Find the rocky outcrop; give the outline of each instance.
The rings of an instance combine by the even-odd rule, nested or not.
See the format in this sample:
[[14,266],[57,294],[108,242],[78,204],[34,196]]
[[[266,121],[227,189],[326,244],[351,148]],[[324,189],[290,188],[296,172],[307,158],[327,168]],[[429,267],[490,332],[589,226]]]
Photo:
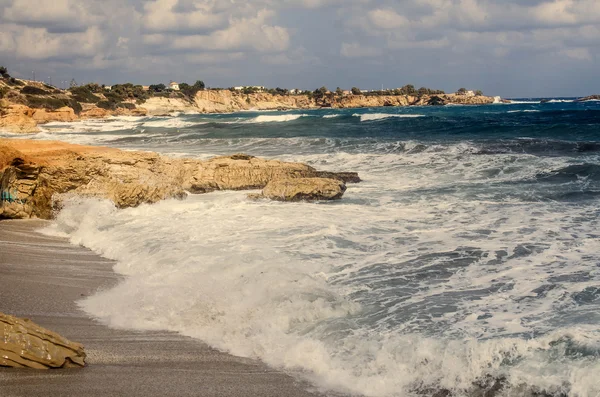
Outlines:
[[575,102],[579,102],[594,101],[600,101],[600,95],[592,95],[588,96],[575,100]]
[[20,319],[0,312],[0,366],[6,367],[43,369],[60,368],[83,367],[86,356],[83,345],[72,342],[51,331],[43,328],[29,320]]
[[341,199],[346,189],[346,185],[342,181],[335,179],[320,178],[292,178],[276,179],[269,182],[263,190],[261,195],[251,195],[250,198],[267,198],[278,201],[303,201],[334,200]]
[[6,131],[14,133],[34,133],[39,132],[39,128],[37,127],[37,123],[33,118],[34,110],[24,105],[12,105],[5,102],[0,105],[0,131]]
[[79,118],[75,113],[73,109],[69,107],[63,107],[56,110],[51,111],[44,109],[34,109],[32,118],[36,123],[41,124],[51,122],[70,122],[78,120]]
[[196,113],[200,111],[195,105],[195,104],[180,98],[175,98],[153,97],[146,100],[142,106],[147,110],[148,115],[155,116],[153,115],[158,115],[162,116],[177,112],[186,113]]
[[65,196],[71,194],[110,199],[120,208],[134,207],[144,203],[153,203],[169,198],[184,198],[187,191],[193,193],[205,193],[218,190],[262,189],[270,182],[278,179],[331,177],[338,183],[345,181],[353,182],[361,180],[356,173],[340,173],[320,172],[305,164],[268,160],[242,154],[215,158],[205,161],[190,159],[174,159],[147,152],[126,152],[111,148],[79,146],[60,142],[0,139],[0,218],[51,218]]

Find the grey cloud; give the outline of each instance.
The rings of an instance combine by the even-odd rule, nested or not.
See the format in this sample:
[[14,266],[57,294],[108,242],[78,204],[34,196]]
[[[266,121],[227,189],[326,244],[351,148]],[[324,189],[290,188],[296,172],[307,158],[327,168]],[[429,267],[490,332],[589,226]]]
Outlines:
[[[319,86],[376,88],[383,83],[392,87],[409,83],[450,90],[463,86],[482,89],[487,93],[511,96],[581,95],[600,91],[597,73],[600,50],[600,3],[594,0],[226,0],[0,0],[0,59],[11,69],[44,70],[43,74],[55,74],[54,81],[72,76],[81,81],[100,80],[105,83],[130,80],[141,84],[172,79],[190,81],[201,77],[211,86],[254,84],[313,89]],[[568,90],[554,93],[553,86]]]

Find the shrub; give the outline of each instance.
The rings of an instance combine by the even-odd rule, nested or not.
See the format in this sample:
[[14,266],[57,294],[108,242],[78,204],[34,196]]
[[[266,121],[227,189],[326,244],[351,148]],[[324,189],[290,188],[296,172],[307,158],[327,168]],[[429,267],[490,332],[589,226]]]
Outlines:
[[6,83],[11,86],[21,86],[25,85],[24,83],[19,80],[15,79],[14,77],[10,77],[10,78],[6,80]]
[[353,95],[361,95],[362,93],[360,89],[356,87],[352,87],[351,91]]
[[27,103],[29,107],[36,108],[43,108],[49,110],[56,110],[63,107],[68,106],[73,106],[70,100],[54,98],[47,98],[27,95]]
[[0,66],[0,76],[2,76],[4,78],[10,78],[10,76],[6,67],[2,66]]
[[113,110],[116,108],[116,104],[115,102],[107,101],[101,101],[96,104],[97,107],[108,110]]
[[68,101],[70,107],[73,108],[73,109],[76,114],[80,114],[83,109],[80,103],[73,99],[72,99]]
[[20,91],[22,94],[31,95],[50,95],[50,92],[44,90],[36,87],[34,86],[26,86]]
[[94,95],[90,89],[85,86],[81,86],[79,87],[75,87],[70,89],[73,96],[73,99],[79,102],[88,103],[97,103],[101,100],[98,96]]
[[0,99],[4,98],[7,93],[8,93],[9,89],[6,87],[0,87]]

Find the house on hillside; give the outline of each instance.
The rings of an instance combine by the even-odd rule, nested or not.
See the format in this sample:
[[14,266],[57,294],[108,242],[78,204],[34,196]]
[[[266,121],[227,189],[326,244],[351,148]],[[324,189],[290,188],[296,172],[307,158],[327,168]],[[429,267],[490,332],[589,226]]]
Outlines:
[[176,91],[179,91],[180,89],[179,84],[173,81],[172,80],[169,84],[169,89]]

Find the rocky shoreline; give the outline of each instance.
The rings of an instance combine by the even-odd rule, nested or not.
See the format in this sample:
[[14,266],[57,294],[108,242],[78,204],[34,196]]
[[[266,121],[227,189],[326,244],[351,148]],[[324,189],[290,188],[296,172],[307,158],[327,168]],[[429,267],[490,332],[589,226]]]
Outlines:
[[144,203],[152,203],[171,198],[185,198],[187,193],[198,194],[221,190],[238,190],[263,189],[273,181],[285,181],[283,188],[275,186],[262,192],[266,198],[288,201],[305,200],[329,200],[341,198],[346,188],[345,184],[360,182],[359,176],[353,172],[339,173],[319,171],[305,164],[262,159],[242,154],[214,158],[206,161],[191,159],[175,159],[148,152],[133,152],[103,147],[82,146],[53,141],[37,141],[13,139],[0,139],[0,190],[2,194],[0,205],[0,219],[52,218],[63,198],[72,195],[110,199],[119,208],[134,207]]
[[160,96],[154,96],[142,98],[128,97],[117,103],[110,102],[111,91],[93,93],[84,87],[78,87],[76,91],[62,90],[37,82],[4,78],[0,80],[0,130],[15,133],[36,133],[40,131],[39,126],[49,122],[69,122],[88,119],[100,119],[112,116],[166,116],[178,113],[227,113],[243,111],[294,110],[329,108],[339,109],[352,108],[420,106],[437,106],[450,104],[473,105],[491,104],[499,99],[494,97],[451,94],[403,95],[362,95],[329,93],[319,97],[303,94],[289,95],[280,95],[264,92],[245,93],[228,90],[199,90],[191,98],[178,92],[164,93]]

